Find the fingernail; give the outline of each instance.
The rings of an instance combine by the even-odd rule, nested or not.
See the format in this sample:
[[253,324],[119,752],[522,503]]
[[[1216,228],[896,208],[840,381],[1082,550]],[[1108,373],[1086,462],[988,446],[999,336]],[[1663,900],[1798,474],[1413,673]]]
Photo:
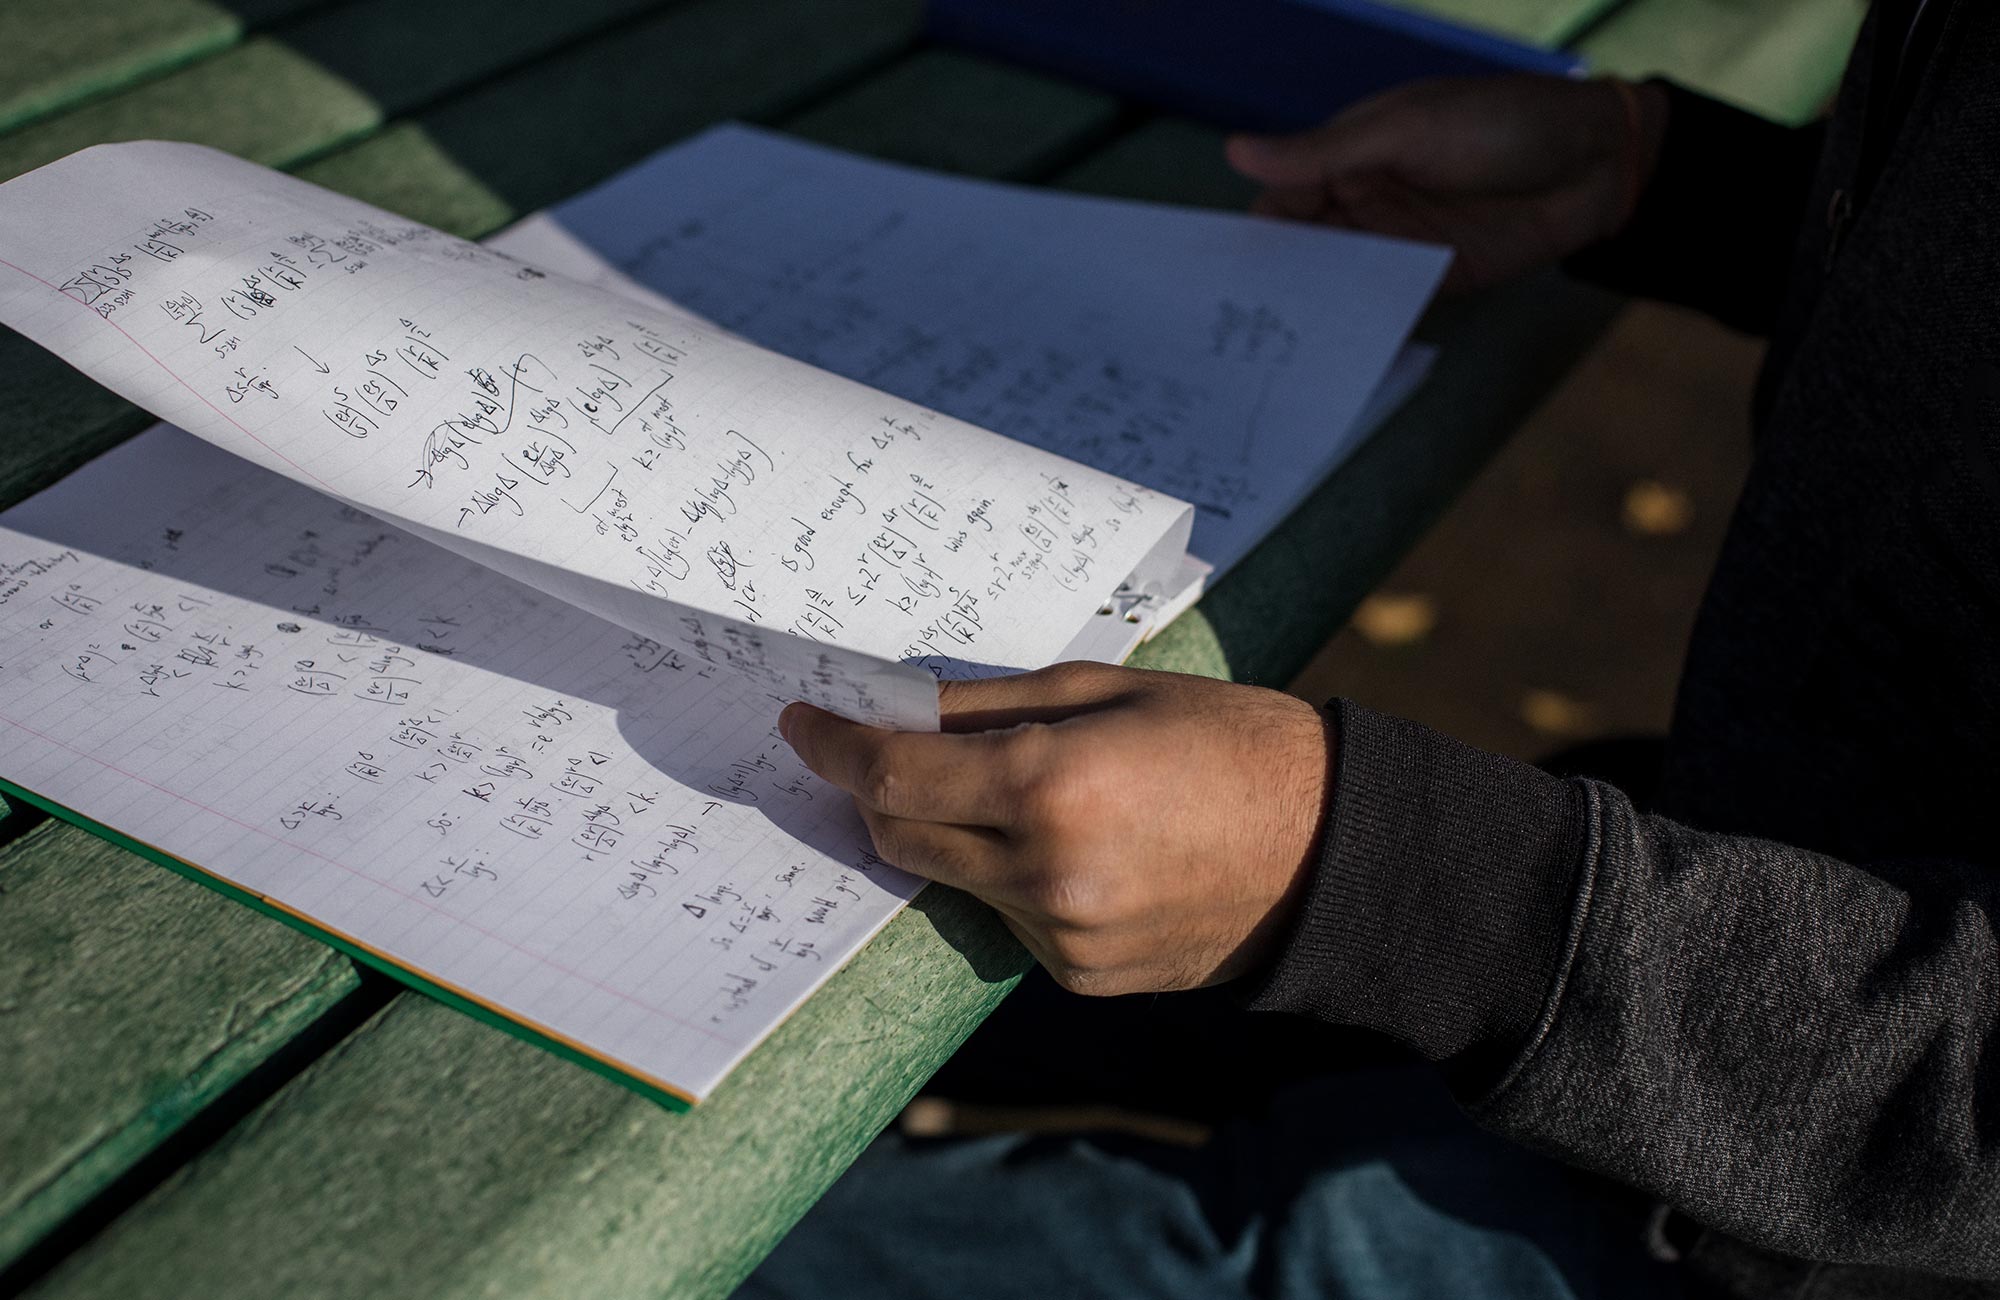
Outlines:
[[792,743],[790,734],[794,712],[797,705],[788,705],[781,711],[777,724],[781,737],[788,745]]

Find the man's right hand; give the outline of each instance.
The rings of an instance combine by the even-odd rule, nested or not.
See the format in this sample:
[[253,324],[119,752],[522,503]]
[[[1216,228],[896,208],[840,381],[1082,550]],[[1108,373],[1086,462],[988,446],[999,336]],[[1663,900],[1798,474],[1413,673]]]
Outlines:
[[1450,245],[1457,254],[1445,287],[1456,290],[1485,287],[1555,262],[1614,234],[1625,224],[1657,161],[1668,110],[1667,94],[1656,85],[1513,75],[1440,79],[1408,83],[1352,107],[1319,128],[1289,137],[1235,136],[1227,144],[1229,164],[1267,187],[1254,206],[1262,213]]

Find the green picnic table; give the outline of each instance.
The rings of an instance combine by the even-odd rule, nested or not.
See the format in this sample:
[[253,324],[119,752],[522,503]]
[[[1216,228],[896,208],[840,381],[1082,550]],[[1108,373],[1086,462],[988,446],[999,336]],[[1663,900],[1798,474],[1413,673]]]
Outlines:
[[[679,1114],[356,965],[337,951],[28,805],[0,816],[0,1291],[47,1297],[722,1296],[748,1272],[1014,985],[1029,959],[983,907],[940,887],[927,891],[691,1114]],[[920,0],[83,0],[10,0],[0,8],[0,180],[97,142],[150,136],[208,142],[471,238],[487,234],[714,122],[737,117],[864,153],[953,171],[1109,194],[1236,208],[1249,196],[1219,162],[1220,132],[1088,88],[926,43]],[[1618,302],[1552,276],[1435,310],[1419,332],[1444,350],[1426,388],[1241,567],[1139,656],[1143,665],[1280,684],[1296,672],[1605,326]],[[1784,119],[1807,117],[1830,91],[1861,11],[1856,0],[1422,0],[1422,7],[1579,50],[1597,67],[1629,74],[1663,72]],[[11,333],[0,331],[0,506],[11,505],[149,424],[150,418]]]

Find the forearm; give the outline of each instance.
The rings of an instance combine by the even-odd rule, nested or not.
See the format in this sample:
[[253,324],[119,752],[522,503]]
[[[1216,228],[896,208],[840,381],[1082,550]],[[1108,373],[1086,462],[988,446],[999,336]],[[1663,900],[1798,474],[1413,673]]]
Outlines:
[[[1812,1259],[1868,1260],[1973,1276],[2000,1275],[2000,1140],[1980,1127],[1981,1101],[2000,1091],[2000,1064],[1989,1051],[2000,1001],[1994,882],[1967,863],[1867,869],[1766,841],[1704,834],[1637,813],[1618,791],[1592,782],[1562,782],[1352,707],[1344,711],[1340,783],[1371,762],[1395,772],[1410,793],[1400,805],[1376,796],[1361,813],[1337,784],[1326,851],[1301,921],[1258,1003],[1395,1033],[1448,1066],[1470,1111],[1496,1131],[1662,1196],[1703,1223]],[[1444,799],[1471,785],[1488,791],[1455,811]],[[1413,986],[1406,969],[1428,953],[1430,976]],[[1507,812],[1494,814],[1492,792],[1505,788]]]
[[1787,128],[1665,82],[1652,82],[1667,95],[1666,125],[1656,164],[1630,219],[1616,237],[1575,254],[1565,264],[1572,273],[1622,292],[1696,307],[1741,330],[1766,335],[1775,325],[1822,142],[1823,127]]

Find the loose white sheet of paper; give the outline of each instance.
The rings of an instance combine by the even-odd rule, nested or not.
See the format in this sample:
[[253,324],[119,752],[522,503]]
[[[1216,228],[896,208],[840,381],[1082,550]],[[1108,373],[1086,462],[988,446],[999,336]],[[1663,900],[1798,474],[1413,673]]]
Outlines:
[[[659,311],[693,315],[625,273],[545,212],[530,216],[485,241],[486,246],[567,277],[655,306]],[[1415,340],[1404,343],[1350,428],[1334,439],[1318,435],[1301,440],[1300,454],[1308,454],[1316,444],[1322,461],[1295,466],[1295,483],[1309,485],[1325,477],[1403,405],[1428,376],[1439,354],[1436,346]],[[1232,564],[1273,527],[1298,494],[1294,484],[1284,491],[1260,497],[1254,510],[1246,511],[1234,533],[1239,540],[1226,551]],[[1108,471],[1112,465],[1089,459],[1101,447],[1079,446],[1086,462]],[[1155,421],[1173,425],[1172,411],[1153,411]],[[1204,562],[1204,585],[1220,573]],[[1075,657],[1079,646],[1073,642],[1062,657]],[[700,317],[692,317],[712,329],[722,328]],[[1208,535],[1196,519],[1196,536]],[[1120,459],[1116,449],[1105,461]]]
[[674,1092],[698,1098],[896,912],[917,882],[874,858],[849,800],[807,773],[772,729],[781,703],[726,670],[601,620],[170,428],[159,427],[0,517],[0,728],[8,778],[287,908],[404,966]]
[[[579,242],[678,306],[774,350],[1191,502],[1198,508],[1191,549],[1223,574],[1280,522],[1372,427],[1363,416],[1448,264],[1446,249],[1267,220],[1068,194],[951,177],[871,160],[730,124],[673,147],[546,214]],[[1394,379],[1420,378],[1429,358],[1415,355]]]
[[1129,573],[1166,581],[1177,569],[1190,519],[1185,505],[704,328],[698,320],[545,273],[338,195],[198,146],[143,142],[90,149],[0,187],[0,317],[129,398],[230,450],[626,627],[867,721],[935,727],[934,694],[913,661],[1030,667],[1049,662]]

